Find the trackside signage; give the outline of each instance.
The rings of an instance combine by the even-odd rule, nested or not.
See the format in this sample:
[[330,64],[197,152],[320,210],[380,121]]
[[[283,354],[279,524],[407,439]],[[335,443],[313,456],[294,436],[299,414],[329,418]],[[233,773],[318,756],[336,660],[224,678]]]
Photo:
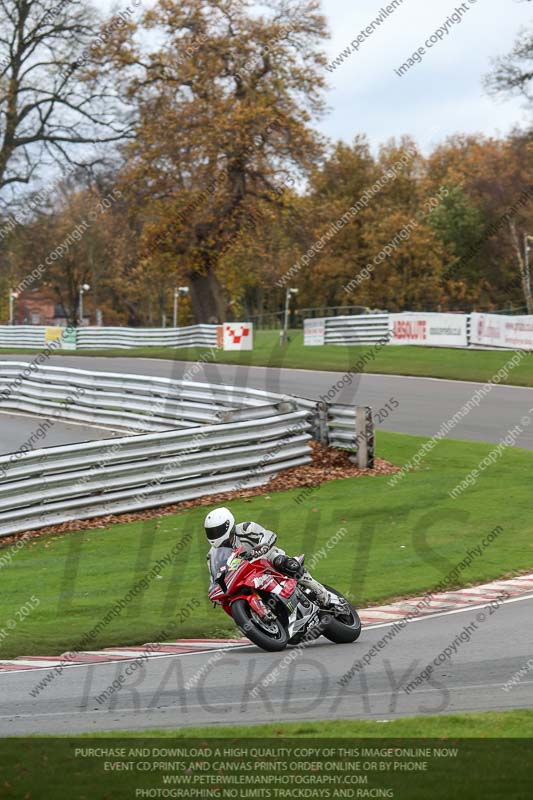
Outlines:
[[57,343],[61,349],[75,350],[77,342],[76,329],[69,327],[45,327],[44,335],[45,345],[48,345],[53,342]]
[[429,313],[410,313],[406,314],[389,314],[389,343],[397,345],[455,346],[460,347],[466,347],[468,343],[467,334],[467,315],[463,314]]
[[320,345],[324,345],[325,341],[325,318],[304,319],[304,345],[309,345],[313,346]]
[[221,326],[222,330],[222,345],[224,350],[253,350],[253,323],[245,323],[233,322],[231,323],[225,323]]
[[493,347],[533,350],[533,316],[529,315],[515,316],[471,313],[471,343]]

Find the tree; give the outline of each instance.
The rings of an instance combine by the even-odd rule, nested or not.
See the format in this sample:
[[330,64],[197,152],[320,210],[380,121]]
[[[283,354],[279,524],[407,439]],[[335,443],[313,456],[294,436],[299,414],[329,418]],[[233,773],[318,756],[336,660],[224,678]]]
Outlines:
[[103,71],[90,71],[87,62],[91,50],[98,44],[94,13],[82,0],[0,0],[0,189],[28,184],[37,177],[47,159],[71,160],[71,145],[82,148],[81,158],[90,160],[95,156],[91,149],[95,143],[120,141],[126,133],[126,126],[119,121],[119,98],[105,80]]
[[[472,303],[497,308],[506,303],[531,305],[522,250],[523,237],[533,226],[533,163],[531,157],[533,144],[529,134],[515,130],[507,139],[501,140],[472,136],[454,136],[438,147],[429,158],[428,169],[429,179],[435,187],[444,184],[457,189],[451,195],[455,206],[460,202],[459,187],[464,197],[466,216],[461,227],[451,227],[448,208],[447,239],[444,233],[439,217],[434,218],[439,234],[446,243],[447,260],[445,277],[452,275],[458,290],[463,286],[463,298],[469,307]],[[451,245],[450,233],[455,241]]]
[[442,246],[426,219],[419,221],[416,216],[426,198],[420,176],[423,172],[424,162],[413,142],[406,138],[397,143],[393,141],[381,147],[377,158],[373,158],[365,137],[357,137],[352,146],[338,144],[322,169],[317,170],[312,181],[308,216],[315,226],[306,250],[315,242],[321,250],[299,274],[302,299],[317,305],[322,302],[328,305],[358,305],[392,310],[434,308],[440,303],[442,294],[438,280],[442,267]]
[[[324,236],[328,237],[328,230],[359,200],[378,177],[378,171],[365,136],[357,136],[351,146],[340,142],[333,147],[325,163],[313,171],[307,203],[307,224],[301,229],[306,238],[301,244],[301,254],[305,254],[315,242],[321,244]],[[348,305],[361,302],[360,297],[350,297],[343,293],[342,286],[364,267],[371,256],[364,235],[371,212],[368,208],[361,208],[358,214],[344,227],[327,239],[324,248],[313,255],[308,265],[300,270],[295,280],[290,280],[300,288],[299,302],[310,306],[325,305]]]
[[[93,182],[89,185],[71,179],[60,184],[52,204],[36,212],[32,220],[18,225],[6,239],[0,257],[0,269],[10,280],[10,286],[22,285],[25,293],[45,286],[53,289],[57,302],[64,310],[69,324],[76,326],[78,319],[79,287],[86,282],[92,286],[85,305],[85,311],[100,309],[108,324],[123,324],[127,319],[122,300],[124,288],[114,255],[123,247],[122,238],[128,231],[120,192],[110,184],[109,179]],[[43,268],[38,280],[28,282],[29,265],[36,265],[40,262]]]
[[504,56],[494,60],[494,66],[492,71],[485,80],[486,87],[492,94],[513,95],[519,94],[525,97],[529,102],[533,101],[532,89],[533,73],[533,31],[522,30],[519,35],[510,53]]
[[117,67],[127,68],[126,92],[139,103],[140,124],[137,139],[126,148],[128,166],[124,173],[124,186],[144,223],[145,259],[152,269],[159,267],[163,280],[189,279],[192,305],[196,321],[223,321],[228,300],[221,283],[221,266],[225,253],[253,228],[275,208],[284,208],[289,187],[308,172],[321,153],[321,137],[308,124],[323,111],[322,99],[324,58],[316,44],[327,34],[316,0],[272,0],[257,12],[244,0],[162,0],[144,16],[144,28],[156,29],[164,36],[161,48],[144,54],[131,36],[117,35],[115,45]]
[[448,194],[429,216],[428,221],[444,247],[445,261],[442,276],[444,292],[451,307],[467,310],[477,301],[476,290],[483,275],[483,257],[479,252],[479,243],[484,237],[484,214],[466,195],[462,185],[448,185]]

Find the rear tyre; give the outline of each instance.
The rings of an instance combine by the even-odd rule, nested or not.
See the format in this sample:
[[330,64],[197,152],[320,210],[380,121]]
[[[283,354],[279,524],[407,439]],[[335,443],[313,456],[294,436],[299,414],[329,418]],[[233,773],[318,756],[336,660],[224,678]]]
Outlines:
[[335,643],[353,643],[358,639],[361,633],[361,622],[357,611],[341,593],[331,587],[324,584],[325,588],[329,591],[345,601],[349,609],[346,614],[337,617],[330,612],[325,612],[321,617],[321,625],[322,633],[326,638]]
[[277,618],[271,622],[263,621],[261,617],[255,613],[248,603],[242,599],[238,599],[231,606],[231,613],[234,620],[244,635],[260,648],[270,652],[282,651],[288,645],[288,634],[281,621]]

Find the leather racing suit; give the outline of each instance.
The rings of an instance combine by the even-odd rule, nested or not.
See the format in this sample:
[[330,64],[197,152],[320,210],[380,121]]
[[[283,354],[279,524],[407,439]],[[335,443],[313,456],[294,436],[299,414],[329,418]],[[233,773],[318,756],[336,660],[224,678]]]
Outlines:
[[260,556],[271,562],[275,568],[284,573],[295,577],[298,583],[303,587],[309,588],[316,594],[318,602],[322,605],[330,605],[338,602],[336,596],[329,592],[324,586],[311,576],[303,566],[294,573],[285,565],[294,566],[295,559],[288,557],[283,549],[276,546],[277,534],[267,529],[253,521],[235,524],[235,531],[233,535],[228,535],[228,539],[220,545],[235,548],[241,546],[247,554],[262,548]]

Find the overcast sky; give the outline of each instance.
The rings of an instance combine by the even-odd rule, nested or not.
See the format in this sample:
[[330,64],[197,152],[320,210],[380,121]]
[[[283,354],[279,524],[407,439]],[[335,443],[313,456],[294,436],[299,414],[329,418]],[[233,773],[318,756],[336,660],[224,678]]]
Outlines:
[[[532,21],[532,4],[513,0],[480,0],[465,3],[468,9],[461,22],[448,27],[449,33],[424,54],[421,64],[417,63],[401,78],[395,72],[446,20],[460,4],[451,0],[403,0],[403,4],[330,75],[330,114],[321,127],[331,137],[350,140],[357,131],[365,132],[373,144],[385,141],[388,137],[410,132],[424,148],[452,133],[461,132],[506,133],[514,124],[526,121],[523,102],[514,98],[503,103],[487,96],[482,85],[482,78],[490,69],[490,58],[510,51],[519,29]],[[327,49],[334,59],[387,4],[386,0],[363,0],[354,4],[348,0],[324,0],[323,7],[329,20],[332,37]]]
[[[510,51],[519,30],[533,20],[533,4],[516,0],[466,0],[461,22],[448,26],[448,33],[423,55],[423,59],[401,77],[394,72],[443,25],[461,3],[453,0],[404,0],[370,36],[362,40],[358,50],[327,76],[330,87],[328,95],[329,113],[318,127],[331,138],[351,141],[357,133],[366,133],[374,147],[390,137],[410,133],[426,151],[449,134],[481,132],[490,135],[506,134],[515,124],[525,124],[526,116],[522,101],[517,97],[503,102],[487,96],[482,85],[482,78],[490,69],[490,58]],[[323,11],[327,18],[332,36],[326,47],[328,58],[333,60],[375,19],[391,0],[322,0]],[[103,10],[126,8],[129,1],[93,0]],[[151,5],[145,0],[138,10]]]

